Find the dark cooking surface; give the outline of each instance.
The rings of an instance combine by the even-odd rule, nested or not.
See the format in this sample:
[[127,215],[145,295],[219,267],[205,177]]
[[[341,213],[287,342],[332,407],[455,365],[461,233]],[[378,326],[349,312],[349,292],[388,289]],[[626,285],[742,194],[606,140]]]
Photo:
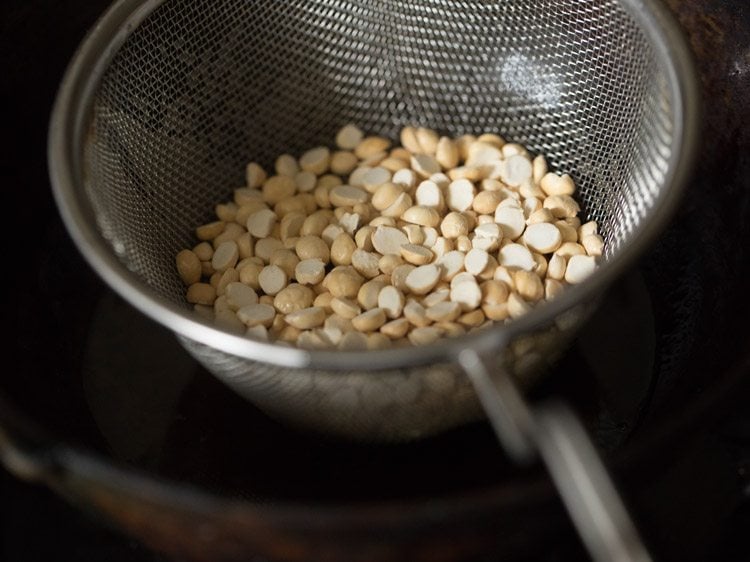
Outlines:
[[[107,2],[46,1],[3,2],[0,13],[3,89],[11,109],[7,129],[13,133],[11,148],[0,155],[8,204],[19,226],[4,270],[14,290],[7,293],[13,327],[18,333],[8,365],[0,377],[0,394],[55,437],[143,471],[205,486],[228,495],[264,499],[360,500],[456,494],[507,481],[520,486],[538,476],[538,471],[519,474],[508,466],[485,426],[480,423],[413,446],[371,447],[334,444],[282,428],[242,402],[202,370],[178,346],[172,337],[106,291],[73,247],[60,223],[49,192],[44,159],[47,117],[54,89],[78,39]],[[638,447],[665,418],[673,419],[710,391],[749,348],[747,295],[750,185],[737,171],[750,170],[747,151],[720,152],[718,143],[702,154],[725,174],[692,186],[676,222],[635,274],[610,295],[598,317],[537,394],[561,393],[569,397],[595,430],[598,442],[618,459]],[[691,445],[670,463],[654,460],[652,474],[625,477],[629,495],[645,488],[652,500],[637,499],[636,509],[651,529],[646,537],[679,558],[742,560],[750,559],[746,530],[750,527],[750,433],[746,385],[738,387],[717,421],[690,430]],[[146,561],[156,557],[40,489],[18,484],[3,473],[0,483],[0,560],[81,560]],[[577,546],[568,544],[568,554],[550,555],[550,560],[577,559]],[[604,384],[602,374],[613,367],[620,374]],[[746,139],[730,139],[730,145],[748,147]],[[22,272],[9,274],[8,264]],[[721,112],[720,103],[708,111]]]
[[[344,445],[293,432],[266,418],[211,377],[179,347],[172,335],[138,313],[105,288],[83,262],[52,213],[44,235],[37,278],[39,294],[24,301],[25,314],[18,319],[20,349],[29,350],[16,361],[17,376],[2,380],[2,388],[22,410],[66,439],[143,470],[210,488],[228,495],[270,501],[281,499],[332,501],[434,496],[492,485],[508,476],[524,478],[508,465],[484,424],[476,424],[434,439],[407,446],[387,447]],[[558,393],[568,396],[587,417],[602,447],[615,451],[632,434],[648,431],[647,418],[659,415],[663,400],[673,400],[675,392],[701,392],[700,386],[682,386],[675,376],[684,374],[684,349],[702,345],[704,314],[700,305],[706,298],[702,279],[724,260],[714,252],[697,256],[689,242],[701,230],[677,225],[643,266],[615,288],[576,344],[536,394],[540,396]],[[118,541],[78,515],[74,518],[99,541]],[[152,556],[122,539],[119,547],[134,556]],[[23,503],[24,493],[39,496],[44,494],[15,489],[11,497]],[[738,523],[747,521],[747,508],[736,515]],[[716,307],[730,306],[714,293]],[[28,521],[40,521],[41,513],[34,511]],[[54,502],[53,518],[64,508]],[[604,377],[608,369],[616,369],[617,376]],[[33,352],[44,341],[45,353]],[[85,532],[77,525],[71,535]]]
[[[19,319],[22,348],[32,350],[44,336],[50,353],[27,353],[17,365],[23,375],[4,382],[13,403],[75,442],[99,450],[121,461],[148,471],[213,489],[228,495],[267,500],[282,499],[333,501],[426,496],[490,484],[517,470],[508,464],[485,423],[477,424],[428,440],[400,446],[345,445],[288,429],[267,418],[212,377],[181,348],[171,333],[149,320],[103,287],[84,264],[58,225],[46,242],[55,249],[45,256],[38,281],[44,298],[28,299],[28,314]],[[640,421],[641,406],[649,397],[654,348],[654,328],[647,288],[640,274],[633,274],[614,291],[578,342],[536,394],[566,394],[592,420],[600,444],[606,449],[615,448]]]
[[[53,268],[55,278],[42,280],[47,291],[65,295],[55,300],[60,320],[71,328],[71,334],[58,353],[29,356],[35,368],[11,387],[13,402],[60,427],[58,419],[84,419],[83,427],[97,427],[101,435],[93,441],[99,449],[121,461],[158,474],[204,486],[227,495],[265,500],[282,499],[314,500],[319,502],[427,496],[491,484],[512,471],[486,424],[477,424],[428,440],[397,446],[343,444],[281,427],[233,393],[193,361],[170,334],[106,290],[87,292],[89,305],[82,308],[64,287],[86,269],[77,266],[73,250],[68,256],[61,248]],[[649,389],[655,334],[646,289],[635,274],[604,306],[572,352],[566,356],[539,394],[563,393],[579,404],[579,411],[589,411],[602,447],[615,448],[637,423]],[[61,401],[58,393],[35,394],[30,390],[43,385],[48,373],[66,359],[78,374],[80,388],[73,401]],[[30,347],[37,339],[38,321],[22,323]],[[618,376],[607,376],[607,369],[616,369]],[[606,320],[613,317],[618,319],[616,326]],[[72,439],[90,439],[77,434]]]
[[[89,307],[72,307],[63,280],[90,277],[68,244],[60,244],[48,272],[57,271],[50,283],[41,277],[51,296],[58,327],[65,318],[66,336],[47,354],[30,354],[26,364],[46,366],[41,372],[24,371],[27,384],[14,385],[16,402],[44,417],[72,439],[139,468],[251,498],[308,498],[322,500],[435,495],[494,483],[509,469],[489,432],[481,423],[417,445],[394,447],[345,446],[319,441],[279,426],[245,404],[196,365],[165,331],[140,315],[93,279],[87,289]],[[636,273],[609,296],[600,312],[539,394],[563,392],[580,406],[595,404],[587,410],[601,445],[615,449],[633,430],[636,435],[659,385],[652,377],[643,377],[640,384],[632,385],[634,375],[659,372],[653,363],[656,327],[650,313],[648,286]],[[3,535],[2,544],[9,562],[41,559],[106,561],[161,562],[163,558],[67,506],[48,492],[13,483],[4,477],[0,491],[5,499],[0,517]],[[742,476],[750,467],[746,414],[740,406],[731,411],[723,425],[714,426],[694,456],[700,473]],[[696,507],[715,511],[727,521],[719,527],[707,525],[715,535],[712,554],[725,561],[744,560],[750,551],[743,534],[750,522],[750,505],[721,485],[713,493],[725,495],[729,505],[704,498]],[[32,389],[48,370],[65,373],[74,366],[81,379],[75,394],[62,385],[52,393],[33,396]],[[605,355],[616,364],[621,374],[622,388],[590,384],[603,372]],[[543,560],[577,560],[580,553],[575,544],[563,544],[562,551]],[[696,473],[672,470],[673,485],[695,486]],[[47,322],[22,322],[27,343],[38,341],[34,331]],[[701,465],[703,455],[719,455],[721,462]],[[50,551],[49,542],[35,540],[41,533],[57,544]],[[220,467],[225,479],[220,482],[212,474]],[[616,329],[606,319],[617,317]]]

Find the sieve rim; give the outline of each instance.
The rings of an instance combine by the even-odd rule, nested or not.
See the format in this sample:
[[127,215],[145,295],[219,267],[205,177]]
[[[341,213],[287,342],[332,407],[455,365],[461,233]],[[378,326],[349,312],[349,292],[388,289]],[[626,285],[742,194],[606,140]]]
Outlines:
[[684,35],[671,13],[657,0],[618,0],[620,4],[639,25],[651,45],[659,66],[665,73],[673,104],[674,134],[665,177],[647,218],[613,259],[603,262],[585,283],[567,288],[559,297],[536,307],[519,319],[456,338],[447,338],[431,345],[374,351],[306,350],[253,340],[218,329],[190,312],[159,296],[115,257],[110,245],[97,228],[94,211],[82,188],[81,146],[94,94],[109,63],[139,23],[165,0],[118,0],[104,14],[83,40],[66,70],[51,113],[48,140],[48,162],[53,194],[68,232],[89,264],[119,295],[149,317],[184,337],[235,356],[285,367],[372,371],[454,361],[462,349],[471,348],[483,354],[495,354],[517,336],[551,324],[564,312],[595,298],[632,265],[671,220],[691,172],[697,147],[700,108],[695,66]]

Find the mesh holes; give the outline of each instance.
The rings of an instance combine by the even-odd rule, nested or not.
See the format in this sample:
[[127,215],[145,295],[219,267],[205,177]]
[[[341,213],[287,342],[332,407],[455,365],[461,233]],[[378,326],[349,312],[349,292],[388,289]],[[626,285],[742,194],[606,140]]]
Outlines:
[[578,181],[580,197],[588,216],[598,221],[607,242],[607,258],[613,258],[648,212],[666,168],[672,132],[667,91],[645,36],[615,0],[584,0],[528,2],[503,2],[430,0],[422,2],[307,0],[247,2],[243,0],[178,0],[165,2],[134,30],[108,68],[95,99],[92,133],[85,148],[87,191],[96,208],[101,227],[127,265],[163,296],[182,303],[183,289],[174,271],[173,258],[179,249],[193,244],[193,227],[210,219],[213,206],[242,184],[244,166],[251,158],[268,164],[279,152],[297,152],[319,143],[331,144],[336,128],[354,121],[365,130],[394,137],[404,123],[424,124],[449,134],[494,131],[546,155],[553,169],[571,174]]

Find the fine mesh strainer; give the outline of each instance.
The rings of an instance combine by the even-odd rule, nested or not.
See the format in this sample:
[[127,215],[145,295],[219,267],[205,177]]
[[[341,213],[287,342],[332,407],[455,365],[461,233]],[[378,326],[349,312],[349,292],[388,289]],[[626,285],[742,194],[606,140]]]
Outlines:
[[[402,440],[425,436],[478,417],[484,408],[508,453],[521,461],[538,449],[548,465],[585,540],[597,559],[646,555],[581,427],[564,407],[529,409],[512,381],[527,385],[563,350],[605,287],[652,241],[670,215],[687,172],[696,129],[694,80],[687,50],[674,24],[660,6],[644,0],[558,0],[493,2],[486,0],[255,0],[120,0],[108,11],[80,48],[63,82],[50,124],[50,166],[55,195],[71,234],[96,270],[121,294],[146,314],[174,330],[186,348],[219,378],[272,415],[301,426],[357,439]],[[420,124],[450,135],[495,131],[546,156],[551,167],[574,176],[586,215],[598,222],[607,247],[602,265],[590,279],[508,325],[423,347],[372,352],[305,351],[252,340],[217,329],[192,313],[173,264],[177,251],[193,245],[192,228],[211,219],[213,206],[243,184],[244,165],[251,159],[268,166],[276,155],[330,143],[337,129],[348,122],[395,140],[402,125]]]

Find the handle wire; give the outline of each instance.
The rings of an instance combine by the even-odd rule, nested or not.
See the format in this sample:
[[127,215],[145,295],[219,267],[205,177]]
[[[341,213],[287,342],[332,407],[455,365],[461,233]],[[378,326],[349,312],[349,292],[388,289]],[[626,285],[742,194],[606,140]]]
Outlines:
[[507,373],[502,369],[496,369],[491,376],[485,362],[475,350],[466,349],[459,356],[459,361],[472,383],[500,442],[514,461],[526,464],[538,453],[550,474],[573,522],[592,559],[597,562],[647,562],[652,560],[612,480],[585,429],[570,408],[561,403],[552,403],[531,409]]

